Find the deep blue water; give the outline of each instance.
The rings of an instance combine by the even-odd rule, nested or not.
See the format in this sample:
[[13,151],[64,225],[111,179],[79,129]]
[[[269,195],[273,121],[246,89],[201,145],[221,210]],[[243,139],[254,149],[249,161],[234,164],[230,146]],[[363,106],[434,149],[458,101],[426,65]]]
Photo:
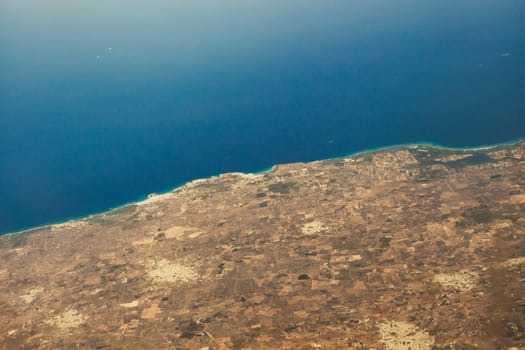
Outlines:
[[196,1],[162,0],[139,1],[3,0],[0,4],[0,233],[99,212],[152,193],[165,191],[182,182],[228,171],[255,171],[277,163],[320,159],[387,145],[425,141],[451,146],[467,146],[498,143],[525,136],[525,4],[520,0],[286,0],[208,0]]

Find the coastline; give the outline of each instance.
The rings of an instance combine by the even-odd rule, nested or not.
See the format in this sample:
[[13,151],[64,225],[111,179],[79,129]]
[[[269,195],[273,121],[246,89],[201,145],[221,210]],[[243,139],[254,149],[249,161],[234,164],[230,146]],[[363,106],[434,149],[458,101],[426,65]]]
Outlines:
[[[276,164],[259,170],[242,172],[242,171],[221,173],[211,175],[208,177],[195,179],[180,183],[169,189],[160,191],[157,193],[151,193],[138,198],[95,213],[73,217],[53,222],[44,223],[38,226],[24,228],[12,232],[0,233],[0,239],[9,239],[10,236],[20,234],[29,234],[33,231],[37,231],[47,229],[51,229],[53,226],[66,224],[89,219],[115,211],[131,205],[137,205],[146,204],[150,201],[163,198],[177,190],[192,183],[204,181],[223,175],[230,174],[259,175],[270,172],[277,166],[283,164]],[[404,148],[427,147],[436,149],[463,152],[486,150],[490,149],[510,147],[525,141],[525,137],[495,144],[471,146],[452,147],[444,146],[438,143],[426,141],[411,143],[396,144],[374,148],[365,149],[337,156],[316,160],[306,161],[303,163],[320,162],[335,159],[341,159],[361,156],[367,154],[372,154],[380,152],[386,152]],[[292,163],[301,163],[301,161],[291,162]]]

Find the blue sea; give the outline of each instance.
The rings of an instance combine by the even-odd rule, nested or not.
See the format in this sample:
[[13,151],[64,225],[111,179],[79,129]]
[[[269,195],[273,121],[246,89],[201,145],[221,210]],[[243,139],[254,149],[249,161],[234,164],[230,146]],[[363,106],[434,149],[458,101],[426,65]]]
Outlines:
[[149,193],[165,191],[190,180],[230,171],[257,171],[278,163],[315,160],[393,144],[427,142],[453,147],[493,144],[525,137],[525,2],[521,0],[219,0],[109,0],[105,1],[69,0],[2,0],[0,4],[0,234],[100,212],[144,197]]

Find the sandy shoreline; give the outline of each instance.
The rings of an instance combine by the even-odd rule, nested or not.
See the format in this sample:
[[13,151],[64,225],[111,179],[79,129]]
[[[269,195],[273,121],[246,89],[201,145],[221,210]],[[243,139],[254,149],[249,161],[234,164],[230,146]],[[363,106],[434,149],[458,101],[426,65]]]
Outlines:
[[[186,186],[190,186],[207,181],[220,176],[229,175],[255,176],[264,174],[271,171],[280,164],[277,164],[257,171],[249,172],[230,172],[213,175],[206,178],[195,179],[176,186],[168,190],[157,193],[151,193],[146,196],[96,213],[80,216],[32,227],[22,229],[17,231],[0,234],[0,238],[6,236],[31,232],[48,228],[52,230],[61,226],[74,226],[89,219],[107,214],[130,205],[137,205],[139,206],[151,204],[168,199],[173,196],[175,191]],[[400,144],[362,150],[350,153],[344,155],[306,162],[306,163],[348,158],[359,157],[365,154],[383,152],[406,148],[426,147],[444,150],[459,151],[474,151],[513,146],[525,141],[524,137],[506,142],[495,144],[460,147],[449,147],[430,142],[424,142]],[[294,163],[301,163],[299,161]]]

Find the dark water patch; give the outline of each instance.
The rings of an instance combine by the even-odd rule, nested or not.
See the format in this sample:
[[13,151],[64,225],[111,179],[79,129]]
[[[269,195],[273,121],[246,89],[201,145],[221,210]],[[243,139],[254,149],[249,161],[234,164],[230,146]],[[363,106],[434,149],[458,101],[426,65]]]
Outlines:
[[[525,32],[522,20],[525,6],[521,0],[470,0],[430,2],[403,0],[394,5],[386,0],[331,1],[327,4],[312,0],[229,2],[205,1],[188,3],[155,0],[150,4],[117,0],[103,4],[104,11],[86,1],[67,2],[52,0],[43,6],[35,0],[4,0],[0,6],[0,222],[1,233],[98,213],[195,179],[232,171],[252,171],[266,168],[274,164],[325,159],[367,149],[426,140],[449,146],[467,146],[498,143],[525,136],[525,71],[523,67]],[[463,161],[449,166],[465,166]]]

